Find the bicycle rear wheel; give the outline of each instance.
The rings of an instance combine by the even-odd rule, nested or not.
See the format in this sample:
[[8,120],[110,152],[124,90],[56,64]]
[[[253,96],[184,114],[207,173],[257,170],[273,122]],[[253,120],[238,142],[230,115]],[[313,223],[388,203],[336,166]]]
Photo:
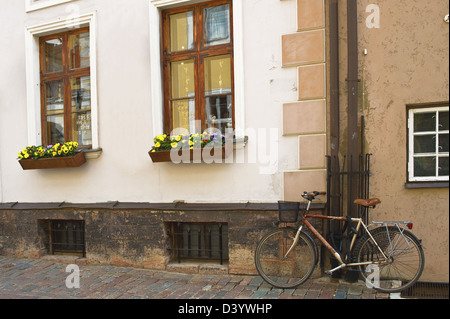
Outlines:
[[368,272],[366,272],[366,266],[359,266],[362,275],[366,281],[371,283],[374,289],[382,292],[391,293],[399,292],[408,288],[418,281],[423,271],[425,260],[423,249],[419,240],[411,233],[405,230],[402,234],[397,227],[391,226],[387,227],[380,227],[373,230],[371,234],[381,249],[388,258],[387,262],[368,234],[364,235],[357,244],[354,249],[354,256],[357,262],[362,262],[373,261],[375,265],[369,265]]
[[285,228],[272,231],[268,234],[258,243],[255,254],[255,263],[258,272],[265,281],[275,287],[285,289],[295,288],[303,283],[310,277],[314,270],[317,258],[316,246],[312,239],[305,233],[300,233],[299,240],[296,246],[286,255],[293,243],[297,230],[292,228]]

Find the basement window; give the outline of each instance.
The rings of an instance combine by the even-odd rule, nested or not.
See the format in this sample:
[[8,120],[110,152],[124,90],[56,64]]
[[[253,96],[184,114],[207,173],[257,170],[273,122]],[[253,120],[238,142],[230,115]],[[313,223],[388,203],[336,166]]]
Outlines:
[[169,236],[169,250],[171,254],[171,259],[181,263],[184,261],[200,260],[219,261],[221,265],[228,260],[228,225],[225,223],[188,223],[175,222],[166,224]]
[[85,222],[77,220],[40,220],[39,223],[44,235],[44,243],[48,253],[51,255],[69,255],[81,257],[85,258]]

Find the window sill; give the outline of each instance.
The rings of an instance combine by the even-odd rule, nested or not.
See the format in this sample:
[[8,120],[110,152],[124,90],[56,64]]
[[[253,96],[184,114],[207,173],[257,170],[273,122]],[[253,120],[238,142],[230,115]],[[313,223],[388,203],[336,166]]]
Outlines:
[[102,153],[102,148],[95,148],[97,149],[92,149],[84,150],[86,159],[96,159],[100,157]]
[[409,182],[405,183],[405,188],[407,189],[411,189],[430,188],[448,188],[449,186],[449,182],[447,181],[444,182],[440,181],[438,182]]

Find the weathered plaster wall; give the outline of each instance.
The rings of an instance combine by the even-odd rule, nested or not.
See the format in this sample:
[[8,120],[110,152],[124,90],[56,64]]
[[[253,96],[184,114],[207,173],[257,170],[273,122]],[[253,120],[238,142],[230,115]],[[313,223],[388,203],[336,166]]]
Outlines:
[[[412,104],[449,101],[449,25],[444,22],[444,17],[449,11],[449,2],[445,0],[428,1],[424,0],[359,0],[358,4],[359,48],[360,107],[361,115],[365,115],[366,129],[366,152],[373,153],[371,169],[372,174],[370,188],[371,196],[379,197],[383,203],[370,213],[375,220],[407,220],[411,219],[415,222],[414,233],[423,240],[426,257],[426,266],[422,280],[441,281],[448,281],[449,255],[449,197],[448,188],[405,189],[407,177],[407,119],[406,104]],[[345,113],[347,95],[345,77],[347,73],[346,65],[346,5],[340,7],[341,92],[342,122],[346,121]],[[366,6],[376,4],[380,10],[379,28],[367,28],[366,19],[370,13],[366,13]],[[363,49],[367,49],[367,55],[363,54]]]
[[[183,200],[190,202],[221,202],[274,201],[283,198],[283,170],[298,169],[297,151],[299,141],[295,138],[282,138],[282,103],[297,98],[297,68],[282,69],[281,35],[297,31],[297,12],[296,1],[246,0],[242,2],[242,18],[243,43],[237,43],[243,53],[242,72],[245,76],[240,90],[244,91],[243,112],[245,116],[245,129],[255,132],[244,149],[244,163],[235,161],[231,164],[193,165],[153,164],[147,153],[153,145],[153,109],[162,105],[152,105],[152,85],[151,54],[149,0],[75,1],[27,13],[25,9],[25,1],[2,0],[0,19],[4,31],[0,32],[0,41],[8,44],[0,48],[0,133],[1,201],[6,202],[52,202],[56,201],[85,202],[123,201],[168,202]],[[78,169],[23,172],[16,160],[17,152],[28,144],[27,114],[25,40],[25,28],[69,17],[70,16],[96,12],[98,110],[99,145],[104,150],[98,159],[88,159],[88,163]],[[270,137],[271,128],[275,130],[274,144],[265,143]],[[269,163],[270,154],[275,155]]]

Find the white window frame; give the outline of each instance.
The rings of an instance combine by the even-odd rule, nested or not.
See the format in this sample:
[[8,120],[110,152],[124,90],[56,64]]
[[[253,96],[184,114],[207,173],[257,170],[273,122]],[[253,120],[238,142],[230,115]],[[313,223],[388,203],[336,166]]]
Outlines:
[[75,0],[37,0],[39,1],[33,0],[25,0],[25,4],[26,12],[30,12],[49,7],[73,1]]
[[[42,145],[41,114],[40,66],[39,51],[39,37],[60,32],[71,31],[73,28],[90,27],[90,50],[91,103],[92,150],[99,150],[98,119],[97,77],[97,71],[96,29],[96,12],[73,17],[75,16],[71,16],[65,19],[61,19],[28,27],[25,28],[26,50],[26,75],[27,97],[27,109],[28,145]],[[91,154],[93,158],[97,154]]]
[[[435,134],[437,135],[440,133],[449,133],[449,130],[443,131],[438,131],[438,117],[436,117],[436,131],[420,132],[418,133],[414,132],[414,115],[417,113],[432,113],[436,112],[437,115],[439,111],[449,111],[449,106],[443,106],[441,107],[435,107],[413,108],[409,109],[408,114],[408,181],[411,182],[449,181],[449,176],[438,176],[416,177],[414,174],[414,158],[424,156],[434,156],[435,158],[449,156],[449,152],[439,152],[438,139],[436,139],[436,153],[424,153],[417,155],[414,154],[414,136]],[[436,161],[436,166],[438,165],[438,161]]]
[[[203,0],[150,0],[150,51],[151,85],[153,128],[153,137],[163,133],[163,118],[164,114],[163,107],[164,102],[163,95],[162,69],[161,62],[161,38],[162,34],[160,16],[160,12],[165,9],[175,6],[188,5],[192,3],[207,2]],[[232,0],[233,4],[233,22],[234,28],[233,32],[234,52],[235,111],[235,136],[239,139],[244,138],[245,133],[244,84],[243,32],[243,0]]]

